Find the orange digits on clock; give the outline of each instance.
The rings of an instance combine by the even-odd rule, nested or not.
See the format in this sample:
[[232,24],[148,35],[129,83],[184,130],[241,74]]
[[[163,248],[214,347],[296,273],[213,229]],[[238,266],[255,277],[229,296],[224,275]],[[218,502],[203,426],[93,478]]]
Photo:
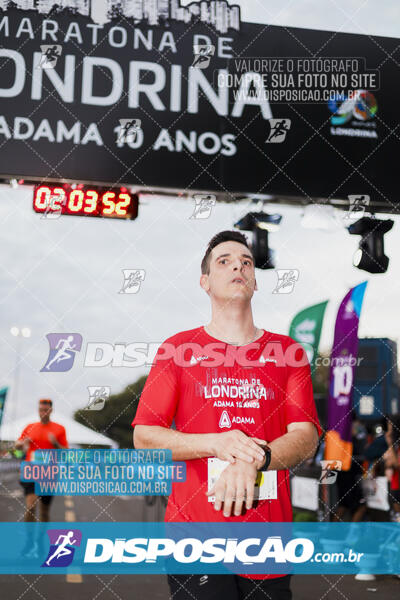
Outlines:
[[[125,218],[135,218],[137,215],[137,196],[132,196],[125,187],[110,189],[100,187],[84,186],[84,184],[64,185],[58,184],[58,187],[42,185],[36,188],[34,192],[33,207],[36,212],[46,212],[51,211],[77,215],[97,216]],[[134,217],[131,212],[135,213]]]
[[[49,206],[50,210],[58,211],[58,210],[62,209],[62,205],[64,204],[65,200],[65,191],[63,188],[59,187],[53,189],[53,192],[50,197]],[[58,197],[54,195],[58,194]]]
[[127,193],[120,193],[118,197],[120,199],[118,203],[117,201],[116,208],[116,213],[119,215],[125,216],[127,213],[126,207],[129,206],[130,202],[131,199],[129,194]]
[[49,203],[51,195],[51,191],[49,187],[45,186],[40,186],[36,191],[35,204],[36,208],[41,210],[45,210],[49,205]]
[[114,192],[107,192],[103,195],[102,199],[103,203],[103,214],[105,214],[109,215],[114,213],[115,211],[115,202],[111,199],[116,197]]
[[94,190],[89,189],[86,193],[84,212],[84,213],[89,214],[93,213],[96,210],[98,198],[98,193]]
[[74,189],[70,194],[70,196],[68,202],[68,209],[73,213],[79,212],[82,209],[84,194],[82,190]]

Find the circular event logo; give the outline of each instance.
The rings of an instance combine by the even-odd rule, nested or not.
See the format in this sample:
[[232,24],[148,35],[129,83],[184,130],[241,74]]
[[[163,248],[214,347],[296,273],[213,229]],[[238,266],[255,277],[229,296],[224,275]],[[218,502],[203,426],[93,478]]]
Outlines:
[[331,120],[332,125],[341,125],[348,122],[353,117],[361,121],[366,121],[372,119],[375,115],[377,111],[377,102],[375,96],[370,92],[366,90],[357,90],[350,96],[345,96],[337,94],[335,97],[329,100],[328,105],[329,110],[333,113]]

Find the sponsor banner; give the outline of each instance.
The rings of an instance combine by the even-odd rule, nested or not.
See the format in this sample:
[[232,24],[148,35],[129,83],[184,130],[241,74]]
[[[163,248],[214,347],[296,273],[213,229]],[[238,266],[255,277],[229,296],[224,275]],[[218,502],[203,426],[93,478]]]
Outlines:
[[291,496],[292,506],[299,508],[304,508],[308,510],[317,512],[319,505],[319,484],[318,480],[313,478],[294,475],[291,479]]
[[0,425],[1,425],[4,412],[5,403],[7,395],[8,389],[8,387],[4,387],[0,389]]
[[8,3],[0,0],[0,54],[1,80],[0,143],[3,149],[0,176],[137,186],[148,191],[155,188],[215,192],[229,197],[237,193],[277,194],[285,196],[343,199],[359,190],[392,211],[398,202],[395,158],[398,154],[398,138],[388,133],[397,119],[396,64],[381,57],[393,55],[398,45],[398,39],[242,22],[240,8],[223,0],[194,2],[184,8],[179,0],[164,0],[157,3],[81,0],[74,3],[25,0]]
[[289,336],[301,343],[305,350],[310,364],[312,376],[314,375],[315,369],[315,359],[317,355],[321,333],[322,325],[325,311],[328,301],[310,306],[296,314],[291,323],[289,329]]
[[363,282],[350,290],[346,295],[340,305],[336,320],[333,346],[331,356],[330,381],[328,403],[328,415],[325,454],[325,460],[339,460],[342,464],[342,470],[350,470],[352,455],[351,417],[352,405],[352,396],[356,359],[358,351],[358,326],[361,309],[367,282]]
[[390,511],[389,490],[389,480],[384,476],[372,477],[368,476],[361,481],[363,492],[368,507],[374,509],[384,511]]
[[73,523],[69,528],[65,522],[41,523],[0,523],[0,538],[8,541],[0,547],[0,573],[15,574],[19,573],[54,574],[71,573],[106,574],[207,573],[268,574],[307,573],[311,574],[334,573],[342,574],[361,573],[398,573],[400,546],[400,523],[352,523],[350,529],[348,523],[133,523],[129,522],[107,523]]

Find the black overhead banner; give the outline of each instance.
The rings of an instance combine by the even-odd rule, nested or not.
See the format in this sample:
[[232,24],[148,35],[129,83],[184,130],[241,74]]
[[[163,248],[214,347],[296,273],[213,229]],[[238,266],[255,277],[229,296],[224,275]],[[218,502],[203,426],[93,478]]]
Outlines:
[[183,8],[177,0],[71,1],[27,0],[12,2],[0,1],[0,176],[54,181],[63,180],[116,184],[134,184],[145,190],[153,187],[224,192],[228,198],[237,193],[248,193],[335,199],[354,194],[369,194],[372,201],[393,212],[398,201],[396,162],[399,151],[397,82],[400,47],[396,39],[246,23],[241,21],[240,9],[223,1],[200,1]]

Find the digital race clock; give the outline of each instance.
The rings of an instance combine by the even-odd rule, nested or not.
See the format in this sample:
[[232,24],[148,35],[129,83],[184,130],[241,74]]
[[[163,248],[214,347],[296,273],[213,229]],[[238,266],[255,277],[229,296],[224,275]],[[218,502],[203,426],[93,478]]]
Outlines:
[[33,208],[37,213],[45,213],[50,216],[56,214],[101,217],[107,217],[125,219],[135,219],[138,214],[138,196],[129,192],[125,187],[114,188],[93,186],[81,184],[46,184],[34,187]]

